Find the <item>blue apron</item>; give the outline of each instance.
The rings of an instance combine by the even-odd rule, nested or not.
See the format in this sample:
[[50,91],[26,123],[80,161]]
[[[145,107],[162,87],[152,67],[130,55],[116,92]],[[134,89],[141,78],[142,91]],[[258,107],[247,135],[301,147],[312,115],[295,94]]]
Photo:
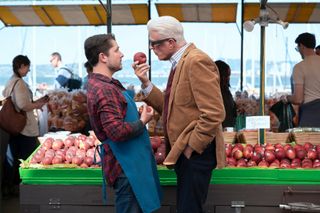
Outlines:
[[[143,134],[127,141],[115,142],[109,139],[106,140],[102,143],[107,143],[110,147],[114,155],[120,164],[124,173],[128,179],[137,200],[141,208],[144,213],[149,213],[161,207],[161,202],[162,194],[155,160],[153,155],[148,132],[145,127]],[[132,97],[124,90],[123,94],[127,102],[127,107],[126,116],[124,120],[126,122],[130,122],[137,121],[139,118],[137,107]]]

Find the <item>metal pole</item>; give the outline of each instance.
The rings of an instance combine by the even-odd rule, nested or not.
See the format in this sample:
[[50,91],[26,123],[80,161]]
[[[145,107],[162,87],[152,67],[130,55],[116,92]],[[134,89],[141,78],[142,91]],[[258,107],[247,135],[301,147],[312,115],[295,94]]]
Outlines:
[[[148,36],[147,40],[148,44],[148,56],[149,60],[148,62],[150,67],[149,72],[149,79],[151,82],[151,75],[152,71],[151,73],[152,68],[151,57],[151,50],[149,46],[149,35],[146,36]],[[152,19],[151,18],[151,0],[148,0],[148,20]]]
[[[264,110],[265,108],[265,26],[261,26],[260,43],[260,71],[260,99],[259,114],[262,116],[266,115],[265,114]],[[260,140],[260,144],[264,144],[265,138],[265,129],[261,129],[259,130]]]
[[[264,109],[265,111],[265,26],[261,26],[260,41],[260,99],[259,114],[262,116],[266,115],[265,114]],[[259,129],[259,142],[260,144],[264,144],[265,140],[265,129]],[[267,0],[261,0],[260,8],[260,12],[262,9],[266,9]]]
[[243,31],[243,27],[244,13],[244,0],[242,0],[241,3],[241,47],[240,64],[240,91],[243,91],[243,38],[244,40],[243,35],[244,35]]
[[107,33],[112,33],[112,0],[107,0]]

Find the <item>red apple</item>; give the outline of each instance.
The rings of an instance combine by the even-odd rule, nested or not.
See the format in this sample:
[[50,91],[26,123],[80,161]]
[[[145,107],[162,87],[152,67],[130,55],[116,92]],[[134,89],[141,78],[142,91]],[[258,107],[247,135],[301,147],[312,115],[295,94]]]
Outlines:
[[279,143],[277,143],[273,146],[277,149],[278,148],[283,148],[283,145]]
[[227,157],[231,157],[232,147],[233,146],[229,143],[226,143],[225,146],[225,153]]
[[301,160],[298,158],[296,158],[292,160],[291,164],[291,168],[300,168],[301,166]]
[[228,167],[235,167],[237,163],[235,159],[230,157],[227,158],[227,163]]
[[251,159],[256,162],[257,165],[262,159],[262,157],[261,153],[253,152]]
[[320,160],[318,159],[316,159],[313,164],[313,168],[320,168]]
[[155,151],[160,147],[161,143],[161,138],[159,136],[155,136],[150,138],[151,145],[153,150]]
[[307,153],[307,158],[311,160],[315,160],[317,157],[317,152],[315,150],[311,149],[309,149]]
[[283,147],[286,152],[288,149],[292,149],[292,146],[289,144],[285,144]]
[[70,147],[74,145],[75,139],[73,136],[68,136],[64,141],[65,148],[66,147]]
[[301,148],[303,149],[297,150],[296,151],[297,158],[301,159],[302,160],[305,158],[307,153],[304,149],[305,148]]
[[293,159],[296,157],[296,154],[293,148],[288,148],[286,151],[286,156],[287,158],[292,160]]
[[243,154],[244,158],[249,159],[252,157],[253,151],[253,147],[252,146],[248,146],[248,145],[244,147]]
[[84,159],[80,157],[76,156],[72,158],[72,164],[75,164],[79,166],[82,164]]
[[304,150],[304,146],[300,145],[301,144],[296,144],[294,147],[294,148],[296,151],[300,150]]
[[263,159],[263,160],[259,162],[258,166],[261,167],[268,167],[269,165],[269,163]]
[[271,150],[266,150],[264,155],[266,156],[264,157],[267,162],[269,163],[273,162],[276,158],[274,152]]
[[232,152],[233,159],[234,158],[237,160],[241,159],[243,157],[243,153],[240,149],[236,149],[234,148]]
[[146,59],[146,55],[142,52],[138,52],[134,54],[133,60],[134,62],[138,61],[138,64],[146,63],[147,57]]
[[237,162],[236,168],[237,167],[247,167],[247,165],[246,160],[242,158],[243,159],[239,159]]
[[278,160],[283,160],[281,159],[285,158],[285,152],[283,148],[276,148],[275,153],[275,155]]
[[281,161],[280,163],[280,167],[278,168],[284,168],[282,169],[291,168],[290,163],[289,163],[285,161]]
[[274,160],[269,166],[271,168],[279,168],[280,167],[280,163],[278,159]]
[[265,150],[269,150],[274,151],[275,149],[274,145],[273,145],[269,143],[268,142],[265,146]]
[[305,150],[307,151],[311,149],[314,149],[314,145],[312,143],[308,142],[307,141],[304,145]]
[[243,151],[243,149],[245,145],[245,144],[240,143],[236,143],[235,145],[234,143],[234,149],[240,149],[238,150]]
[[57,151],[58,150],[62,149],[64,145],[64,144],[63,140],[59,139],[57,139],[53,141],[52,144],[52,149]]
[[255,161],[251,160],[249,160],[248,164],[247,162],[247,167],[253,167],[257,166],[257,163]]

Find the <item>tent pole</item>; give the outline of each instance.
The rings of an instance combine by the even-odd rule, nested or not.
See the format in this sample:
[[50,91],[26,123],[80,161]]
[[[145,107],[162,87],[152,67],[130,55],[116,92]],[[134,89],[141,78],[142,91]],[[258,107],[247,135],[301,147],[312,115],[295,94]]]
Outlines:
[[99,0],[99,2],[105,11],[106,13],[107,22],[106,25],[107,29],[107,33],[112,33],[112,0],[107,0],[106,3],[106,7],[104,4],[101,0]]
[[[151,49],[149,47],[149,35],[146,36],[148,36],[147,40],[148,44],[147,42],[148,48],[148,56],[149,60],[148,62],[150,67],[149,72],[149,79],[151,82],[151,71],[152,69],[151,64],[152,66],[151,59]],[[151,18],[151,0],[148,0],[148,20],[152,19]]]
[[[262,116],[266,115],[265,114],[264,109],[265,111],[265,26],[261,26],[260,45],[260,87],[260,99],[259,114]],[[264,144],[265,140],[265,129],[261,129],[259,130],[260,140],[260,144]]]
[[112,33],[112,0],[107,0],[107,33]]
[[243,68],[243,41],[244,39],[243,34],[244,36],[243,29],[244,13],[244,0],[242,0],[241,3],[241,47],[240,64],[240,91],[243,91],[243,71],[244,73]]

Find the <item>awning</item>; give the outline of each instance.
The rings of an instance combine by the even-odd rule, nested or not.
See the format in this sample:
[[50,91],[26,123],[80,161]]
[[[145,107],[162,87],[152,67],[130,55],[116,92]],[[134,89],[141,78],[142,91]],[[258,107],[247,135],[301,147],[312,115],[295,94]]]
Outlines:
[[[270,15],[275,17],[278,15],[281,20],[291,23],[320,23],[320,3],[268,3],[267,9]],[[244,10],[244,20],[248,20],[253,19],[259,16],[260,4],[258,3],[245,3]],[[268,8],[271,7],[272,9]]]
[[167,15],[172,16],[176,18],[182,22],[215,22],[228,23],[232,23],[236,22],[237,3],[207,3],[191,4],[193,3],[187,4],[167,4],[155,3],[159,16],[163,16]]
[[[89,4],[85,5],[36,5],[0,6],[0,20],[7,26],[72,26],[101,25],[106,25],[107,21],[106,13],[102,5],[98,4]],[[148,20],[148,4],[112,4],[112,24],[117,25],[133,25],[146,24]]]

